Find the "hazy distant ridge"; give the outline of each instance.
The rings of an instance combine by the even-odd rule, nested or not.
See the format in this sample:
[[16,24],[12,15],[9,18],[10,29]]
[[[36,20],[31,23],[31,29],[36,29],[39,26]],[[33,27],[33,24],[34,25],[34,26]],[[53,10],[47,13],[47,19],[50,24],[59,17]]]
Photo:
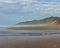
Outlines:
[[51,25],[49,24],[54,25],[55,24],[56,25],[60,24],[60,17],[47,17],[49,18],[45,18],[41,20],[35,20],[23,22],[18,23],[17,25],[31,25],[42,24],[46,24]]

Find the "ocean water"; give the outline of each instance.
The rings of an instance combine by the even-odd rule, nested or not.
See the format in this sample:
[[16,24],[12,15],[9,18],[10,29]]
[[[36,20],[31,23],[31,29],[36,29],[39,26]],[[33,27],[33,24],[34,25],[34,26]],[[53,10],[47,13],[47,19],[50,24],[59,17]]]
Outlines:
[[0,28],[0,36],[41,36],[54,35],[60,35],[60,30],[12,30],[5,27],[1,27],[3,28]]
[[57,37],[58,35],[60,38],[60,30],[11,30],[7,28],[3,27],[5,28],[1,27],[3,28],[0,28],[0,44],[5,43],[7,43],[17,41],[29,39],[38,38],[42,38],[49,37],[47,38],[55,36]]
[[40,36],[53,35],[59,35],[60,34],[60,30],[13,30],[6,28],[2,28],[4,27],[0,28],[0,36]]

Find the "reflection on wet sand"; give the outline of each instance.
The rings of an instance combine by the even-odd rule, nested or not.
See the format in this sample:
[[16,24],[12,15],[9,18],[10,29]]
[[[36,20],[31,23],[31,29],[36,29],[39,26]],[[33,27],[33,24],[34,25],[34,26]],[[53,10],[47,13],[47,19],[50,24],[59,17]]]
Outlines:
[[28,36],[24,37],[24,35],[22,38],[18,38],[12,39],[14,38],[10,39],[7,39],[7,42],[5,39],[5,43],[1,44],[0,43],[0,48],[60,48],[60,35],[51,35],[53,36],[48,36],[38,37],[40,36],[36,37],[37,36],[33,37],[32,36],[26,37]]
[[60,48],[60,30],[29,30],[31,31],[27,30],[10,30],[2,28],[0,30],[0,48]]

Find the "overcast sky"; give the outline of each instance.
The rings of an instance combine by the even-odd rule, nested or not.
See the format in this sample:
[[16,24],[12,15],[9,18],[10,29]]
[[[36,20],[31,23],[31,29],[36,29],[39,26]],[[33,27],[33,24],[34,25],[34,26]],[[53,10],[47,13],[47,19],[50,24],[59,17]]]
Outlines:
[[46,17],[53,16],[60,16],[60,0],[0,0],[0,25],[8,25],[15,24],[19,22],[26,21],[34,20],[38,19],[38,20]]

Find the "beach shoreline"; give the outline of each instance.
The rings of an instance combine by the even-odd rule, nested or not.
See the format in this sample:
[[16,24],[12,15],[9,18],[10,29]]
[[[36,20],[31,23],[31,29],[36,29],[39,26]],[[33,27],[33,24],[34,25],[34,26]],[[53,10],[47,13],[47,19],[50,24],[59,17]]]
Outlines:
[[[46,36],[38,37],[34,37],[30,38],[29,36],[29,39],[23,40],[25,39],[21,40],[18,41],[18,39],[13,41],[13,43],[11,38],[10,42],[11,41],[10,43],[9,40],[5,43],[4,44],[0,44],[0,48],[60,48],[60,35],[55,35],[57,36],[54,35],[50,36]],[[25,38],[26,38],[26,37],[25,36]]]
[[30,26],[32,27],[28,26],[29,27],[11,27],[7,29],[18,30],[60,30],[60,26]]

